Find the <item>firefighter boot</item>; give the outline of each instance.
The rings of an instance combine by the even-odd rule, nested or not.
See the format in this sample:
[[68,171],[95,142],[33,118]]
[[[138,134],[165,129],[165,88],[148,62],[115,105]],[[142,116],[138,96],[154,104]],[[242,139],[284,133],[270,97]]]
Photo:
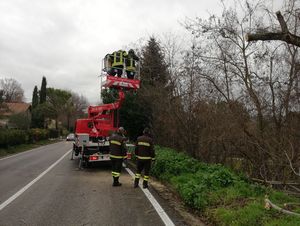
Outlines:
[[139,178],[135,178],[134,183],[134,188],[137,188],[139,184]]
[[113,185],[111,186],[121,186],[122,184],[118,181],[119,179],[119,177],[113,177]]
[[143,188],[145,188],[143,189],[148,188],[148,181],[145,181],[144,179],[143,184]]

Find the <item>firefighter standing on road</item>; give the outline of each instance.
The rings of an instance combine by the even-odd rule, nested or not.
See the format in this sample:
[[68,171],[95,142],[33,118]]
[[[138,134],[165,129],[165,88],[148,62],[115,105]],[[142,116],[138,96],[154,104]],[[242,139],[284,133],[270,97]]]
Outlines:
[[155,150],[154,150],[152,138],[150,136],[150,130],[146,127],[143,132],[143,135],[137,138],[136,146],[135,150],[135,154],[137,158],[137,171],[135,175],[134,188],[137,188],[138,186],[142,171],[144,170],[143,184],[143,188],[148,188],[148,185],[149,175],[151,167],[151,162],[155,160]]
[[110,145],[110,157],[112,166],[113,186],[119,186],[123,185],[119,182],[120,173],[121,173],[123,159],[127,158],[125,142],[126,138],[124,138],[123,134],[125,134],[125,131],[123,127],[120,127],[117,131],[117,132],[112,135],[109,139]]

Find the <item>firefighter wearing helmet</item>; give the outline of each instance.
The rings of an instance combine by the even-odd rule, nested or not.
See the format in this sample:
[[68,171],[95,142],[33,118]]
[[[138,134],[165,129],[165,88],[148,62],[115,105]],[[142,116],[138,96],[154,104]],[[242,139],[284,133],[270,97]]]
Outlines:
[[109,60],[111,64],[111,68],[108,74],[114,76],[117,74],[118,77],[120,77],[122,76],[125,60],[125,59],[127,56],[127,52],[123,50],[119,50],[114,52],[110,55],[108,55],[108,60]]
[[143,188],[148,188],[149,173],[150,173],[151,166],[151,162],[155,160],[155,152],[154,148],[153,141],[150,135],[150,130],[146,127],[143,132],[143,135],[138,137],[136,143],[135,154],[137,158],[137,171],[135,175],[134,186],[134,188],[137,188],[138,186],[142,171],[144,171],[143,184]]
[[119,182],[120,173],[121,175],[122,164],[123,160],[127,157],[127,153],[125,143],[126,139],[124,135],[125,135],[125,130],[122,126],[109,138],[110,146],[110,156],[112,167],[113,186],[119,186],[123,185]]
[[136,72],[136,62],[139,61],[139,58],[135,53],[133,49],[130,49],[127,56],[125,60],[126,66],[126,70],[127,78],[130,79],[134,79]]

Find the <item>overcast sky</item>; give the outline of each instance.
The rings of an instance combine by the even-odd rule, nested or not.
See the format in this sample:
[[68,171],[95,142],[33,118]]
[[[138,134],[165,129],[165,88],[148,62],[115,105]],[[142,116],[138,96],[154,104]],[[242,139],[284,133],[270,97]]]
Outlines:
[[166,32],[175,32],[180,33],[184,31],[179,22],[187,17],[194,18],[198,16],[206,18],[211,13],[220,12],[221,6],[220,0],[147,0],[67,0],[0,0],[0,77],[11,77],[20,82],[25,92],[26,101],[31,102],[33,88],[36,84],[40,88],[42,76],[46,76],[49,87],[71,90],[87,97],[91,104],[99,103],[100,81],[98,77],[101,69],[101,60],[106,54],[127,46],[141,38],[147,38],[151,35],[160,35]]

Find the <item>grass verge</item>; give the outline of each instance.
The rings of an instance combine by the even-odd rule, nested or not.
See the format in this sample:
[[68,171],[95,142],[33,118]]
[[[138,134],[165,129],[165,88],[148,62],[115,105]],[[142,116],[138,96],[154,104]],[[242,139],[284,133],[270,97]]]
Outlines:
[[42,140],[32,144],[23,144],[9,147],[9,148],[4,149],[0,149],[0,157],[4,157],[5,156],[14,154],[22,152],[35,148],[45,145],[59,142],[60,140]]
[[[156,149],[156,161],[151,171],[152,175],[161,180],[167,182],[176,190],[187,206],[196,210],[212,224],[225,226],[244,225],[253,225],[257,226],[262,225],[287,225],[292,226],[300,225],[300,217],[287,215],[271,209],[271,210],[266,209],[264,201],[266,195],[268,195],[269,199],[278,206],[283,207],[284,203],[300,203],[298,198],[289,196],[283,193],[261,185],[250,182],[244,175],[238,175],[229,169],[219,164],[208,164],[202,163],[182,153],[179,153],[171,149],[158,147]],[[295,212],[300,213],[300,206],[290,209]]]

